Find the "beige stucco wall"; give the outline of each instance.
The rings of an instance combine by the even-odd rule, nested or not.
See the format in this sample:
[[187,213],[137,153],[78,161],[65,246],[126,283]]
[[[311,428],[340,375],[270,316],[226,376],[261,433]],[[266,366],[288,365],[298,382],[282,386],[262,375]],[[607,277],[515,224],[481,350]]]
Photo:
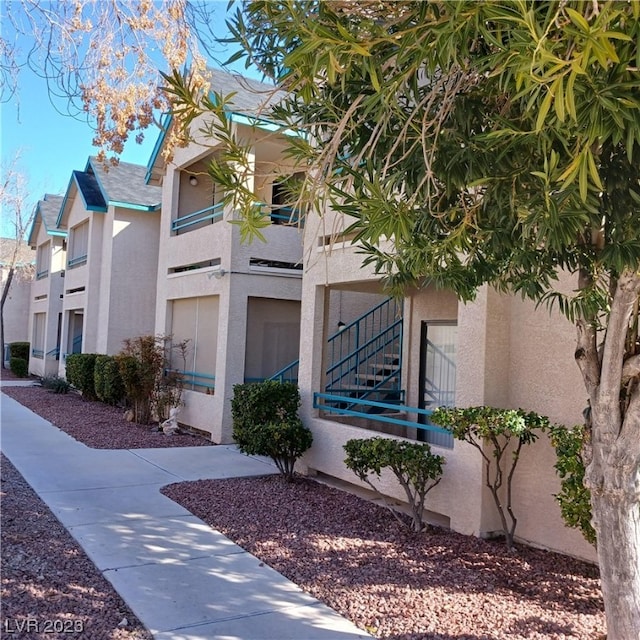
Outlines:
[[[404,301],[403,387],[407,390],[408,405],[417,406],[420,353],[420,325],[423,320],[458,320],[456,402],[457,406],[488,405],[503,407],[520,407],[547,415],[554,421],[571,424],[580,420],[585,398],[578,370],[573,361],[575,341],[573,327],[563,319],[518,298],[503,295],[483,286],[473,302],[463,304],[450,292],[429,289],[413,293]],[[377,278],[370,270],[361,267],[362,257],[347,242],[327,246],[317,238],[339,233],[343,225],[337,217],[328,216],[326,220],[310,220],[305,233],[315,224],[316,236],[305,237],[305,275],[302,305],[302,334],[310,338],[301,344],[300,385],[303,400],[302,417],[314,433],[314,445],[301,461],[300,470],[318,472],[356,484],[355,476],[345,469],[343,444],[350,438],[381,435],[349,424],[348,417],[339,422],[321,418],[313,407],[313,392],[322,389],[322,355],[329,320],[333,313],[328,292],[341,287],[368,291],[374,289]],[[538,442],[523,451],[515,479],[513,497],[518,523],[516,537],[529,543],[591,560],[595,559],[594,551],[582,538],[580,533],[564,526],[553,496],[559,489],[559,481],[553,468],[555,453],[544,435]],[[446,462],[442,483],[429,495],[427,509],[440,515],[438,522],[448,522],[453,529],[467,534],[488,535],[500,528],[500,521],[490,494],[484,486],[483,465],[479,452],[469,445],[455,441],[453,449],[432,446],[433,451],[445,456]],[[392,476],[383,475],[380,486],[383,493],[403,500],[403,493]],[[572,283],[561,280],[561,286],[570,287]]]
[[30,373],[40,376],[57,374],[59,365],[59,361],[52,352],[56,347],[58,342],[58,328],[59,316],[62,312],[63,304],[62,297],[65,283],[64,274],[66,263],[66,254],[62,237],[48,235],[45,226],[40,222],[35,238],[36,248],[47,244],[50,252],[49,272],[46,277],[32,280],[29,297],[30,305],[28,312],[29,320],[29,341],[33,335],[33,318],[36,313],[46,313],[46,320],[44,346],[45,358],[30,357],[29,368]]
[[[230,403],[234,385],[244,381],[247,344],[247,310],[249,298],[264,298],[287,301],[297,307],[301,296],[301,273],[255,268],[250,265],[252,259],[275,261],[296,264],[302,259],[302,231],[275,224],[262,230],[266,243],[257,240],[250,244],[242,244],[238,227],[227,222],[235,217],[233,210],[226,207],[223,220],[175,235],[171,233],[171,220],[211,204],[211,185],[207,177],[201,173],[204,169],[203,160],[215,152],[215,140],[213,145],[196,144],[177,150],[173,160],[166,168],[162,183],[163,208],[160,230],[157,289],[158,294],[155,317],[156,333],[166,333],[171,326],[170,307],[171,300],[212,295],[218,296],[218,332],[216,344],[215,394],[186,391],[184,398],[185,405],[180,414],[180,422],[208,432],[215,442],[230,442],[232,438]],[[282,145],[274,141],[274,136],[260,134],[255,136],[253,155],[260,173],[255,180],[255,189],[259,197],[266,200],[275,171],[289,166],[281,157]],[[175,274],[176,268],[205,263],[213,265]],[[191,186],[187,180],[190,173],[198,174],[198,185]],[[250,344],[249,349],[258,349],[259,345]]]
[[97,321],[96,352],[113,355],[121,350],[125,339],[154,333],[160,213],[135,210],[110,206],[104,217],[100,283],[99,313]]

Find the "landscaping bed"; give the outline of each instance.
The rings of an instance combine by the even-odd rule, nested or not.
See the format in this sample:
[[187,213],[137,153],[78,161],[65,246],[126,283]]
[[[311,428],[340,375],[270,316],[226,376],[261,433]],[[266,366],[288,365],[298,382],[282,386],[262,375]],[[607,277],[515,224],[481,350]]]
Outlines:
[[386,509],[345,492],[305,478],[288,484],[278,478],[207,480],[165,486],[164,493],[310,593],[376,637],[398,640],[537,640],[598,639],[606,632],[597,569],[592,565],[561,555],[518,545],[514,552],[508,552],[502,541],[487,541],[439,529],[414,535],[400,526]]
[[101,449],[125,449],[200,446],[213,445],[211,441],[202,436],[188,433],[180,433],[169,436],[159,431],[154,431],[152,426],[135,424],[126,420],[124,416],[124,409],[110,406],[97,401],[86,401],[78,393],[55,394],[39,386],[3,386],[2,392],[11,397],[41,416],[75,439],[92,448]]
[[[589,564],[561,555],[518,545],[511,554],[500,541],[486,541],[440,529],[415,535],[403,529],[386,509],[353,495],[306,478],[287,484],[278,477],[251,479],[208,480],[175,484],[164,488],[163,493],[180,504],[374,636],[394,640],[597,640],[606,632],[597,568]],[[108,448],[133,448],[126,432],[136,433],[137,446],[172,446],[173,438],[124,421],[121,410],[72,396],[55,395],[39,388],[5,387],[4,391],[86,444],[98,441]],[[64,569],[77,551],[54,550],[46,555],[47,573],[23,589],[44,593],[59,561]],[[32,543],[37,552],[41,531],[30,526],[30,512],[19,512],[15,517],[26,547]],[[93,595],[89,586],[73,590],[75,600],[86,599],[91,612]],[[42,608],[12,609],[8,611],[36,612],[39,618],[50,612],[45,602]],[[102,578],[79,567],[77,581],[86,574]],[[79,584],[72,575],[66,575],[67,584]],[[201,439],[184,435],[192,445]],[[40,502],[37,513],[47,508]],[[101,634],[87,637],[112,638]]]

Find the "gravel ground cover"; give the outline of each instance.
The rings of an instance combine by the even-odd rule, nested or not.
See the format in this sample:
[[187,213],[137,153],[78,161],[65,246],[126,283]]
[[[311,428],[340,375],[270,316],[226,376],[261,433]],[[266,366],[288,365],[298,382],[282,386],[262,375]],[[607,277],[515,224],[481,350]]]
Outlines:
[[7,640],[46,640],[78,638],[84,640],[147,640],[152,638],[151,634],[145,629],[71,536],[6,458],[0,456],[1,495],[2,502],[0,520],[2,539],[0,555],[2,566],[2,623],[0,637]]
[[[288,484],[277,477],[179,483],[165,488],[162,492],[376,637],[397,640],[593,640],[603,638],[605,623],[596,567],[561,555],[519,546],[516,553],[508,553],[501,542],[481,540],[437,529],[416,536],[403,530],[385,509],[347,493],[306,478]],[[101,627],[108,610],[117,623],[124,617],[131,619],[116,602],[117,596],[96,570],[71,564],[71,558],[83,554],[71,540],[65,549],[42,543],[46,571],[34,571],[25,583],[5,586],[6,573],[3,567],[3,620],[14,615],[46,617],[57,613],[49,607],[63,601],[63,593],[72,592],[71,603],[60,606],[58,618],[86,616],[85,634],[78,637],[98,640],[148,638],[143,635],[107,635],[134,631]],[[44,389],[8,387],[2,390],[91,447],[96,441],[109,448],[133,448],[122,432],[137,426],[116,419],[122,411],[76,397],[51,394]],[[35,517],[21,508],[6,510],[7,500],[3,495],[3,565],[11,561],[19,572],[37,551],[45,534],[31,524]],[[6,561],[4,517],[7,510],[28,553],[11,555]],[[170,446],[171,438],[144,428],[136,436],[137,447]],[[47,510],[34,494],[34,512],[39,514]],[[75,606],[85,606],[85,613],[70,614]],[[57,587],[58,572],[64,573],[64,586]],[[8,466],[2,465],[3,493]],[[104,611],[95,603],[99,600],[106,603]],[[104,595],[94,599],[94,590]]]
[[202,436],[183,433],[168,436],[160,431],[153,431],[151,426],[144,426],[129,422],[125,419],[123,409],[110,406],[103,403],[86,401],[78,393],[55,394],[39,386],[22,387],[16,386],[3,386],[2,392],[13,398],[50,422],[77,440],[92,448],[101,449],[128,449],[196,446],[206,446],[214,444]]
[[162,492],[349,619],[377,637],[398,640],[539,640],[600,639],[606,630],[596,567],[571,558],[519,545],[516,553],[509,553],[500,541],[486,541],[436,528],[416,536],[404,530],[385,508],[312,480],[301,478],[289,485],[277,477],[254,479],[236,479],[179,483],[164,488]]

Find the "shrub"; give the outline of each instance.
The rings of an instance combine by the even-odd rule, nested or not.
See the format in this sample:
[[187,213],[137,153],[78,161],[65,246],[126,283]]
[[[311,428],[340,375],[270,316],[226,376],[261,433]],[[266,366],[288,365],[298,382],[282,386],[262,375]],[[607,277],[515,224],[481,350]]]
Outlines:
[[550,438],[556,452],[557,460],[554,466],[561,480],[561,492],[554,495],[560,506],[561,515],[567,526],[580,529],[585,539],[592,544],[596,545],[596,533],[591,523],[592,516],[590,491],[584,484],[585,466],[582,454],[587,432],[585,426],[579,425],[570,428],[555,426],[550,428]]
[[[414,532],[421,532],[424,527],[423,519],[424,505],[427,494],[440,482],[445,461],[444,457],[432,453],[429,445],[425,443],[411,443],[390,438],[374,437],[372,438],[350,440],[343,446],[347,454],[345,465],[377,493],[382,496],[369,478],[373,473],[379,477],[383,468],[390,468],[404,490],[411,509],[412,520],[411,527]],[[393,515],[404,525],[394,509],[390,509]]]
[[10,357],[9,366],[10,364],[10,369],[17,377],[24,378],[28,377],[28,360],[18,357]]
[[116,405],[123,401],[125,394],[124,385],[120,373],[118,363],[115,357],[107,355],[98,355],[95,360],[94,375],[95,392],[98,399],[107,404]]
[[30,353],[30,343],[25,341],[17,341],[9,344],[9,352],[10,358],[19,358],[24,360],[29,361]]
[[285,479],[289,481],[293,478],[293,471],[296,460],[311,446],[313,438],[310,430],[304,426],[297,416],[300,400],[299,391],[296,385],[290,382],[282,382],[268,380],[259,383],[241,384],[233,386],[234,395],[231,402],[233,422],[233,437],[242,452],[249,455],[263,455],[271,457]]
[[[462,409],[441,407],[435,410],[431,417],[432,422],[451,431],[455,438],[469,443],[479,451],[483,459],[485,468],[485,484],[491,493],[500,517],[507,547],[512,549],[517,520],[512,509],[512,482],[522,447],[535,441],[538,437],[534,430],[548,428],[549,419],[534,413],[521,410],[510,410],[481,406]],[[508,472],[503,468],[506,452],[514,437],[517,441]],[[506,477],[506,508],[501,500],[501,491]],[[485,445],[492,451],[487,453]],[[507,525],[507,515],[510,521]]]
[[83,353],[71,354],[66,356],[66,377],[70,384],[81,392],[83,397],[88,400],[96,400],[95,379],[94,373],[95,369],[95,361],[99,354]]
[[[176,370],[170,370],[169,353],[171,336],[146,335],[126,340],[122,351],[115,357],[127,398],[131,403],[134,421],[140,424],[150,424],[154,417],[160,422],[168,418],[170,408],[180,406],[182,394],[182,377]],[[178,351],[184,357],[186,341],[171,346],[172,350]]]
[[40,379],[40,383],[42,387],[56,394],[67,394],[70,390],[71,386],[69,382],[65,379],[57,375],[50,376],[45,376]]

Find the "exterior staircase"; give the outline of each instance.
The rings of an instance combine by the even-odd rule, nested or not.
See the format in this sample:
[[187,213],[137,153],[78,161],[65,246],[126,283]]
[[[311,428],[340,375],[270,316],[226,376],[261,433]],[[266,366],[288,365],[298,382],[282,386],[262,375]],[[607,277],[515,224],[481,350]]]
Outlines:
[[[401,388],[402,346],[402,332],[403,324],[400,305],[394,300],[390,298],[377,305],[330,337],[328,341],[328,355],[329,365],[326,372],[326,383],[325,392],[334,396],[342,396],[344,400],[332,400],[327,403],[343,409],[353,404],[349,400],[367,400],[387,404],[402,404],[404,393]],[[368,406],[367,413],[383,413],[391,411],[387,408]]]

